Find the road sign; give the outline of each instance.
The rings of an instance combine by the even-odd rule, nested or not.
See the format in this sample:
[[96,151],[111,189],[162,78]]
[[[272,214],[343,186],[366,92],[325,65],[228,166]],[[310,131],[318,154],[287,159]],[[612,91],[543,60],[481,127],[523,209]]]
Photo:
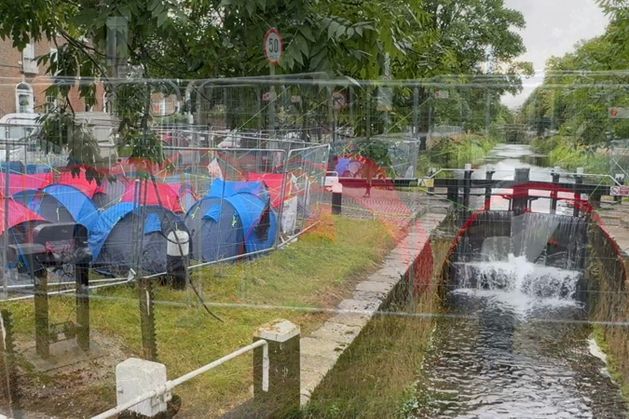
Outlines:
[[279,31],[275,28],[271,28],[265,33],[264,40],[264,52],[266,57],[270,64],[279,64],[281,58],[283,53],[283,39]]
[[610,118],[615,119],[629,119],[629,107],[611,107],[607,110],[609,110],[609,114]]
[[613,196],[629,196],[629,186],[611,186],[610,189],[610,195]]

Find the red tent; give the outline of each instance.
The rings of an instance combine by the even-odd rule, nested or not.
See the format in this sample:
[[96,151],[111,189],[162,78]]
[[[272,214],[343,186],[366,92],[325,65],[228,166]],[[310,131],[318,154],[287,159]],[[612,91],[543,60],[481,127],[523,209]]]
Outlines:
[[8,203],[8,229],[27,221],[45,221],[42,217],[36,213],[12,199],[5,200],[4,198],[0,198],[0,234],[4,233],[7,228],[5,225],[5,204]]
[[[9,174],[9,189],[10,195],[27,190],[39,190],[49,185],[52,181],[52,173],[42,173],[40,174]],[[5,190],[5,184],[6,174],[0,174],[0,196],[4,196]]]
[[[159,205],[170,210],[171,212],[179,213],[183,212],[180,202],[178,192],[169,185],[161,183],[146,182],[140,192],[141,195],[140,200],[143,205]],[[127,188],[124,193],[121,200],[123,202],[134,202],[135,187],[135,183],[131,183]]]
[[88,180],[85,175],[85,170],[81,167],[79,174],[74,174],[70,171],[62,172],[55,183],[72,186],[78,189],[90,198],[93,198],[96,193],[104,193],[103,188],[94,180]]
[[279,208],[282,202],[282,184],[284,179],[286,178],[285,189],[286,193],[283,198],[286,199],[290,198],[293,194],[290,179],[283,174],[261,173],[251,172],[247,174],[247,181],[262,181],[266,186],[269,191],[272,207]]

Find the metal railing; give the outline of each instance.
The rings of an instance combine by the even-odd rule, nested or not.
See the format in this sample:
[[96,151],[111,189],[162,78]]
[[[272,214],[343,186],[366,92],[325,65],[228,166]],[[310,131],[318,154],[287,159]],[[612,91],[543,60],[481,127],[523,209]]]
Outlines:
[[175,379],[167,381],[166,383],[144,393],[126,402],[120,404],[115,407],[110,409],[95,416],[91,419],[104,419],[113,417],[146,400],[166,395],[176,387],[196,377],[222,365],[227,362],[253,350],[260,347],[263,347],[263,367],[262,390],[266,392],[269,387],[269,364],[268,343],[265,339],[260,339],[251,344],[241,348],[221,358],[183,375]]

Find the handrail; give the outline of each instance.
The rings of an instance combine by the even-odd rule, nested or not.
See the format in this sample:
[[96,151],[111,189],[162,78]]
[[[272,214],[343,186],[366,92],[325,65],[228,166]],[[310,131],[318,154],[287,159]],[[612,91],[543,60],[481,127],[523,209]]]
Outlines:
[[269,367],[268,344],[266,340],[260,339],[225,356],[179,377],[168,381],[163,385],[140,395],[133,399],[92,417],[92,419],[105,419],[115,416],[136,405],[148,399],[164,395],[179,385],[184,383],[235,358],[259,347],[263,347],[263,366],[262,391],[268,391],[269,381]]
[[[607,178],[611,179],[614,184],[618,186],[624,186],[617,179],[612,176],[608,174],[582,173],[578,173],[561,172],[557,173],[562,176],[571,176],[592,177]],[[464,171],[464,168],[440,168],[424,177],[430,179],[435,179],[438,174],[448,172],[457,172]],[[501,170],[501,172],[512,172],[514,169],[504,169],[506,170]],[[549,173],[554,173],[554,169],[550,167]],[[471,170],[474,171],[474,169]]]

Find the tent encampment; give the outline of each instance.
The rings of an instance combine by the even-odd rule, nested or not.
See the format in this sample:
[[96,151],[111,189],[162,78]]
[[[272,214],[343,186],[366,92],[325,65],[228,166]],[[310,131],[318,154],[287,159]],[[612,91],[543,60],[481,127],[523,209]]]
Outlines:
[[90,231],[92,226],[97,220],[99,216],[99,211],[89,197],[75,187],[61,184],[53,184],[47,186],[41,190],[27,190],[15,194],[14,199],[38,214],[48,221],[55,222],[74,222],[82,224]]
[[[140,251],[139,260],[140,266],[144,273],[149,274],[164,272],[166,268],[166,250],[168,233],[176,229],[182,230],[186,229],[178,216],[168,209],[158,206],[135,206],[130,202],[122,202],[112,206],[103,212],[94,226],[90,235],[89,242],[93,257],[93,264],[98,268],[102,268],[113,274],[124,274],[134,266],[135,245],[139,244]],[[137,237],[141,238],[140,244]]]

